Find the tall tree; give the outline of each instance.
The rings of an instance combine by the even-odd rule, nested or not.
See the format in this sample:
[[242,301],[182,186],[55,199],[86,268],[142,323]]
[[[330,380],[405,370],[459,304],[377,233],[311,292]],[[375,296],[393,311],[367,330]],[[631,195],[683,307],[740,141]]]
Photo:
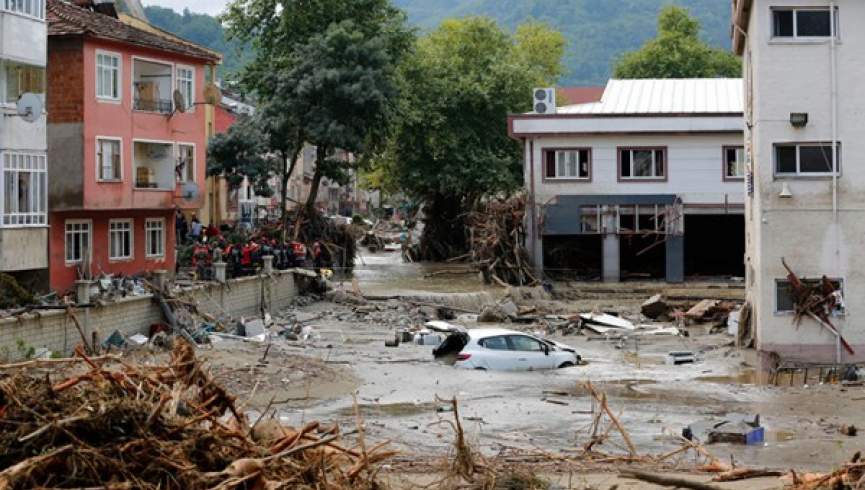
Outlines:
[[252,43],[256,50],[256,58],[245,69],[242,80],[246,88],[264,100],[272,100],[281,110],[292,113],[298,130],[282,136],[296,140],[291,144],[309,143],[317,147],[316,167],[305,209],[311,214],[322,178],[344,183],[354,165],[336,156],[340,150],[361,156],[380,141],[392,113],[391,107],[396,99],[395,65],[411,45],[413,34],[405,25],[405,15],[385,0],[232,0],[223,18],[233,39]]
[[515,190],[521,183],[521,151],[518,143],[507,137],[507,114],[531,110],[531,88],[551,85],[562,72],[561,59],[564,48],[563,36],[536,22],[521,26],[513,36],[486,17],[444,21],[440,28],[419,40],[413,53],[402,65],[400,71],[402,88],[399,122],[393,130],[384,154],[376,163],[385,170],[379,172],[415,199],[425,203],[426,225],[422,239],[425,259],[439,259],[463,252],[466,247],[464,216],[482,197]]
[[638,50],[623,55],[616,64],[614,74],[616,78],[693,78],[736,77],[741,76],[741,61],[730,52],[710,47],[699,38],[700,24],[686,9],[672,5],[664,8],[658,16],[658,36],[649,41]]

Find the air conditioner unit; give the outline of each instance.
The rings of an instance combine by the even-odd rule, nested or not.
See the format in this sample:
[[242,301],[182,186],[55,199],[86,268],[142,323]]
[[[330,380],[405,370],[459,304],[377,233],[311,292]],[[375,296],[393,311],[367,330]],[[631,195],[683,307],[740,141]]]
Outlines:
[[536,114],[556,114],[556,105],[555,88],[535,88],[533,91],[533,109]]

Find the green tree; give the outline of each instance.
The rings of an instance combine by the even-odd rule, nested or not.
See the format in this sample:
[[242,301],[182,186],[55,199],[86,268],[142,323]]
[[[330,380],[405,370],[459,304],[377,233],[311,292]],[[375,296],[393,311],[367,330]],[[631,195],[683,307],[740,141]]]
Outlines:
[[656,38],[649,41],[638,50],[623,55],[616,64],[614,74],[615,78],[694,78],[737,77],[741,76],[741,62],[731,53],[709,46],[699,39],[700,22],[690,15],[686,9],[674,6],[667,6],[661,11],[658,21],[658,34]]
[[513,191],[520,186],[522,171],[521,145],[507,136],[507,114],[531,110],[531,88],[551,85],[562,72],[561,58],[565,42],[560,34],[536,23],[521,26],[513,36],[488,18],[474,17],[443,22],[440,28],[419,40],[412,55],[407,58],[400,68],[402,90],[399,121],[391,132],[386,150],[376,163],[381,168],[374,174],[393,181],[379,184],[386,187],[398,187],[416,200],[425,204],[425,227],[422,241],[424,258],[434,260],[462,253],[467,248],[464,216],[482,197]]

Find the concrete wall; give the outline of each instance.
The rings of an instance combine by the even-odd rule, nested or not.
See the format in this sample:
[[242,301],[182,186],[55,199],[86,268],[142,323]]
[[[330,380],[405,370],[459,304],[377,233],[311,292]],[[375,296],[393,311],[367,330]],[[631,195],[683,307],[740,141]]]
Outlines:
[[47,27],[44,20],[33,18],[16,13],[0,11],[0,58],[13,60],[24,63],[40,66],[46,66],[46,51]]
[[[184,294],[198,302],[200,309],[221,318],[226,312],[235,318],[260,315],[262,288],[263,284],[267,307],[266,311],[275,312],[288,306],[298,292],[294,274],[290,272],[277,272],[270,278],[250,277],[230,280],[227,285],[210,285],[193,288]],[[38,315],[26,315],[19,320],[13,318],[0,320],[0,358],[19,356],[18,344],[36,348],[44,347],[52,351],[68,354],[81,342],[79,334],[73,322],[64,311],[48,311]],[[124,298],[105,306],[79,310],[76,315],[84,328],[89,340],[91,332],[97,332],[100,343],[117,329],[126,336],[138,333],[147,334],[150,325],[164,321],[160,310],[149,295]]]
[[[841,175],[837,180],[838,212],[833,214],[833,183],[831,177],[783,178],[774,175],[774,144],[792,142],[830,142],[832,137],[831,96],[831,47],[828,39],[805,42],[779,41],[771,38],[771,7],[790,6],[829,6],[829,0],[756,0],[753,5],[745,56],[746,94],[751,96],[752,111],[746,111],[753,127],[746,135],[751,151],[755,193],[746,206],[748,278],[749,294],[754,304],[758,349],[775,352],[783,358],[814,362],[833,362],[836,350],[834,336],[807,318],[797,329],[793,324],[791,315],[776,313],[775,283],[787,275],[780,261],[783,256],[800,277],[818,278],[824,275],[843,279],[848,313],[832,320],[857,352],[853,357],[842,351],[841,362],[865,361],[865,330],[858,328],[865,299],[865,264],[859,251],[865,231],[865,170],[859,161],[865,149],[865,97],[860,88],[865,70],[865,32],[858,28],[865,20],[865,3],[858,0],[838,0],[840,41],[837,46],[838,85],[838,140],[841,145],[840,159]],[[805,128],[797,129],[790,126],[789,117],[792,112],[807,112],[810,120]],[[794,198],[782,199],[778,196],[786,183]]]
[[25,228],[0,228],[0,271],[18,271],[40,269],[48,267],[47,249],[48,245],[48,227],[27,227]]

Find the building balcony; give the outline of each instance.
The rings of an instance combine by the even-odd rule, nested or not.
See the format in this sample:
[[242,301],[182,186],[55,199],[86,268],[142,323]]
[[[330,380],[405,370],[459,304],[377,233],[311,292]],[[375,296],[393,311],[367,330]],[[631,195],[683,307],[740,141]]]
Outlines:
[[48,268],[48,229],[46,225],[42,227],[16,228],[8,228],[0,227],[0,272],[12,272]]
[[169,143],[134,141],[133,160],[133,185],[135,190],[174,191],[176,184],[175,170],[176,166],[176,161],[174,153],[174,145]]
[[173,82],[172,71],[172,65],[137,58],[133,58],[133,70],[132,74],[134,91],[133,96],[134,103],[133,108],[137,111],[150,112],[166,114],[171,112],[173,104],[171,99]]

